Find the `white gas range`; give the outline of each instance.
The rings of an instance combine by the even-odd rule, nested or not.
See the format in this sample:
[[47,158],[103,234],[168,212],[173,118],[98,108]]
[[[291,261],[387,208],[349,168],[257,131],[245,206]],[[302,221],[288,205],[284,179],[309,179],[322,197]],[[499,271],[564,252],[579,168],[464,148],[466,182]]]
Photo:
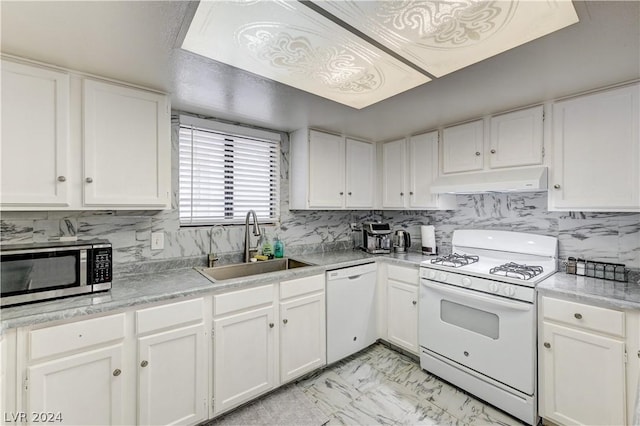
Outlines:
[[537,424],[536,375],[536,330],[535,285],[557,271],[557,239],[552,237],[506,231],[454,230],[452,254],[421,262],[419,343],[421,347],[421,367],[447,380],[520,419],[530,424]]

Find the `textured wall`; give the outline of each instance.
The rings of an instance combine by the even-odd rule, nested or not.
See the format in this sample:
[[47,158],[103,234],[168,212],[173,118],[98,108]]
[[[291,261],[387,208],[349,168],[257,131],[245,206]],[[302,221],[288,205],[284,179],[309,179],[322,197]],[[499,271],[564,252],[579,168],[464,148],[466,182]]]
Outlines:
[[[414,249],[419,249],[419,224],[435,224],[437,243],[441,252],[450,252],[451,233],[456,229],[490,229],[509,230],[556,236],[560,242],[560,257],[577,256],[595,260],[624,263],[629,267],[640,268],[640,213],[612,213],[548,212],[546,206],[547,200],[546,193],[512,194],[490,194],[458,196],[458,209],[454,211],[396,211],[390,212],[288,211],[288,141],[284,141],[281,159],[281,221],[279,225],[265,227],[271,239],[277,234],[285,242],[285,253],[294,253],[351,248],[351,236],[348,223],[373,219],[391,222],[393,228],[403,228],[410,232],[414,241]],[[81,238],[99,237],[110,239],[114,247],[114,258],[118,265],[137,265],[143,262],[162,259],[191,258],[202,261],[204,255],[209,252],[209,234],[213,234],[212,250],[228,260],[236,260],[243,249],[244,228],[240,226],[205,228],[179,228],[178,213],[175,208],[169,211],[42,212],[2,212],[0,238],[3,244],[49,240],[65,235],[76,235]],[[165,232],[165,249],[156,251],[150,250],[150,234],[157,231]],[[174,201],[177,188],[177,126],[173,126],[173,179]]]

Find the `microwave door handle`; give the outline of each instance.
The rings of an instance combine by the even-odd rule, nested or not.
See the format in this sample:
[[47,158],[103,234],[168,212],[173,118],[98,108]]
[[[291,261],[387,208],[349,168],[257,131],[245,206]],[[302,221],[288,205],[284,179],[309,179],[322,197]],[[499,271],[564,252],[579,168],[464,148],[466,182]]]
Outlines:
[[[474,302],[480,302],[483,304],[493,306],[498,306],[514,310],[523,311],[530,311],[533,306],[525,302],[513,302],[500,298],[484,296],[480,293],[474,292],[472,296]],[[422,285],[441,293],[453,295],[462,298],[469,299],[469,290],[460,290],[450,286],[444,286],[444,285],[422,279]]]
[[79,283],[81,287],[88,285],[87,284],[87,250],[82,249],[84,250],[80,250],[80,259],[79,270],[80,268]]

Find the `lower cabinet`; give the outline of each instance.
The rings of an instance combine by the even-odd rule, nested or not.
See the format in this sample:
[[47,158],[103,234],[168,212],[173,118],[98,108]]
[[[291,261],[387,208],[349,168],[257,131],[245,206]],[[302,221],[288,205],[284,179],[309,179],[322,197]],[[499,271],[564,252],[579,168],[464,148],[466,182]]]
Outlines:
[[394,265],[388,265],[387,288],[387,331],[386,335],[387,341],[394,344],[415,354],[419,354],[418,339],[418,292],[419,274],[417,269],[401,267]]
[[213,299],[213,328],[214,332],[213,351],[213,375],[214,407],[213,414],[217,415],[252,399],[280,385],[326,364],[325,302],[324,298],[325,280],[324,274],[216,295]]
[[[123,424],[123,399],[124,381],[121,376],[124,353],[123,343],[115,345],[62,357],[49,361],[32,365],[27,368],[27,413],[51,413],[53,421],[60,424],[82,425]],[[29,423],[35,423],[35,419],[31,418]]]
[[587,305],[546,297],[541,297],[542,318],[539,343],[539,370],[540,415],[551,422],[562,425],[620,425],[627,424],[626,407],[626,390],[625,319],[624,312]]
[[137,378],[137,423],[143,425],[182,424],[188,425],[199,423],[207,419],[207,397],[208,393],[207,364],[207,350],[205,333],[204,310],[205,303],[203,298],[189,300],[141,309],[135,312],[136,320],[137,352],[136,362]]
[[245,312],[237,313],[214,320],[214,347],[213,354],[214,376],[214,414],[218,414],[238,405],[274,388],[277,383],[275,357],[275,350],[276,334],[273,302],[268,305],[257,309],[251,309]]

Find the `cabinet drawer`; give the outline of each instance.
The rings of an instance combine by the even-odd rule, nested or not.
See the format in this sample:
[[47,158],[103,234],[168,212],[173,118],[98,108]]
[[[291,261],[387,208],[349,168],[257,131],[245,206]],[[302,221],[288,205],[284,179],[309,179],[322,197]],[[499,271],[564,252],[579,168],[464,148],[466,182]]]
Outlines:
[[90,319],[31,331],[29,335],[30,351],[30,359],[34,360],[40,358],[77,350],[94,345],[105,343],[125,338],[125,313],[105,317]]
[[241,290],[214,296],[214,301],[213,305],[214,315],[216,316],[253,307],[274,302],[274,284],[269,285]]
[[619,311],[552,298],[543,297],[543,312],[544,318],[556,321],[577,327],[617,336],[624,337],[625,333],[624,322],[624,313]]
[[410,268],[396,266],[394,265],[388,265],[388,278],[391,279],[415,285],[417,286],[419,282],[419,270]]
[[202,321],[203,315],[203,298],[191,300],[139,310],[136,313],[136,330],[138,334],[142,334],[170,327],[176,327],[185,324]]
[[325,287],[325,275],[318,275],[282,282],[280,284],[280,299],[284,299],[302,295],[318,291],[323,291]]

